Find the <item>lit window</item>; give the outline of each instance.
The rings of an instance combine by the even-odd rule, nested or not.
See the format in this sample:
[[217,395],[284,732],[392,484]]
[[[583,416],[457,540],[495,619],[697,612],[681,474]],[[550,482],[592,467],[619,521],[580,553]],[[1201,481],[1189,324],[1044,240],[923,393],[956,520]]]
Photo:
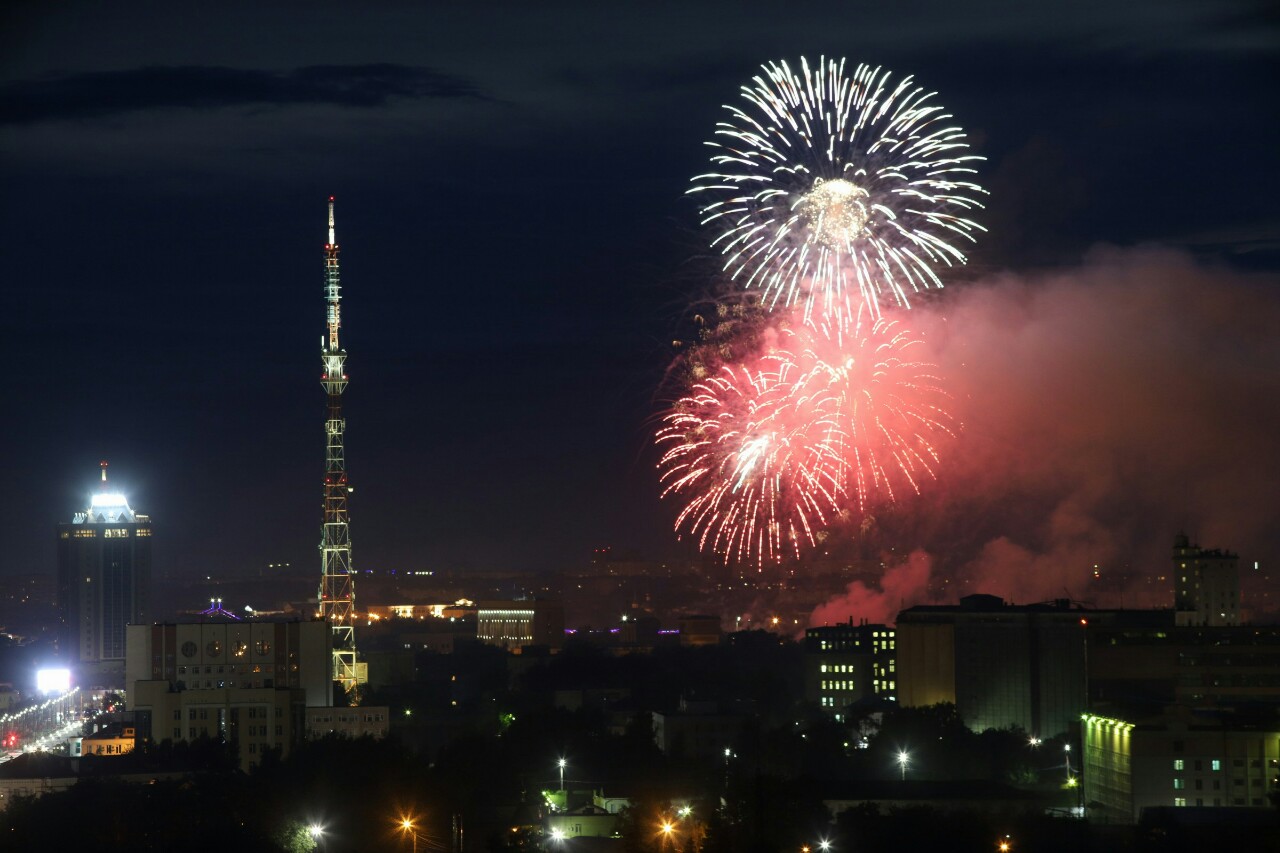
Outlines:
[[1186,799],[1182,797],[1178,797],[1174,799],[1174,803],[1175,807],[1185,807],[1187,804]]
[[1180,771],[1184,769],[1184,759],[1174,759],[1174,770]]
[[1181,790],[1185,789],[1185,780],[1181,778],[1173,778],[1173,788],[1176,790]]

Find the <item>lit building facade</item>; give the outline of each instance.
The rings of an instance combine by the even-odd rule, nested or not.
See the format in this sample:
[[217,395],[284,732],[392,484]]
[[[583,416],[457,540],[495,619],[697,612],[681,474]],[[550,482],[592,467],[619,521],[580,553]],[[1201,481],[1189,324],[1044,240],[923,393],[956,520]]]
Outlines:
[[1137,722],[1089,714],[1083,715],[1084,769],[1083,773],[1084,801],[1094,804],[1091,818],[1122,823],[1137,823],[1145,807],[1229,807],[1274,808],[1269,798],[1280,783],[1280,729],[1251,727],[1230,716],[1196,716],[1179,707],[1160,717]]
[[540,600],[480,601],[476,615],[476,636],[479,641],[518,653],[525,646],[546,646],[554,650],[562,648],[564,640],[564,610],[562,602]]
[[1187,536],[1180,534],[1174,539],[1173,568],[1175,584],[1175,613],[1178,626],[1232,626],[1240,624],[1240,581],[1237,555],[1217,549],[1203,549],[1189,541]]
[[1075,609],[1066,600],[1021,606],[1007,604],[997,597],[977,594],[962,598],[959,605],[914,607],[899,613],[896,628],[897,699],[906,707],[926,706],[943,702],[954,703],[963,722],[974,731],[1015,726],[1044,738],[1066,731],[1086,708],[1085,659],[1087,612]]
[[819,705],[838,720],[842,719],[847,707],[868,698],[897,700],[896,630],[884,624],[853,624],[852,620],[846,624],[806,629],[804,644],[804,680],[806,700]]
[[136,744],[136,727],[126,725],[113,730],[102,731],[80,737],[74,737],[69,740],[69,757],[76,758],[89,755],[106,756],[117,756],[132,752]]
[[89,507],[73,516],[72,522],[57,524],[59,653],[85,685],[115,689],[125,689],[126,626],[148,622],[151,575],[151,523],[148,516],[134,512],[124,495],[108,489],[105,461],[102,465],[101,491],[91,497]]

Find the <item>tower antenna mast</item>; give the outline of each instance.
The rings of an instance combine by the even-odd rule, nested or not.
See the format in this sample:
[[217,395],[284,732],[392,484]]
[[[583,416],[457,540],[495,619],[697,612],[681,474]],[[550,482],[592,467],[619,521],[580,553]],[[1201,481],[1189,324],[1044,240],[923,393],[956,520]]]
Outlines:
[[335,239],[334,198],[330,196],[328,207],[328,240],[325,246],[325,296],[327,308],[327,337],[322,339],[322,384],[327,395],[326,458],[322,536],[320,547],[322,555],[322,574],[318,593],[319,615],[330,624],[333,632],[333,679],[340,682],[350,696],[359,682],[354,635],[354,585],[352,570],[348,506],[349,485],[345,468],[344,442],[345,424],[342,399],[347,383],[345,368],[346,352],[339,343],[340,303],[339,247]]

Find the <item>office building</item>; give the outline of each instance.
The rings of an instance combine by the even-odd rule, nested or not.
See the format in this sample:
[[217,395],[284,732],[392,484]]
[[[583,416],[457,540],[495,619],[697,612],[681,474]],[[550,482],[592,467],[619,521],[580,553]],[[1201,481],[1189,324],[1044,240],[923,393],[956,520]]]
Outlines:
[[1260,725],[1231,714],[1194,714],[1179,705],[1158,716],[1144,720],[1111,718],[1090,714],[1083,715],[1084,767],[1083,774],[1084,800],[1092,805],[1093,819],[1123,823],[1137,823],[1146,807],[1219,807],[1274,808],[1270,798],[1280,783],[1280,726]]
[[101,490],[91,496],[87,509],[74,515],[71,522],[57,524],[57,601],[59,616],[59,654],[84,686],[125,689],[126,626],[148,622],[151,573],[151,545],[152,527],[149,517],[135,512],[129,505],[126,496],[108,487],[106,462],[101,463]]
[[128,702],[133,714],[138,737],[156,742],[219,739],[234,745],[243,768],[255,765],[265,753],[276,748],[285,754],[305,737],[307,707],[331,707],[335,686],[332,651],[333,633],[324,621],[300,622],[247,622],[239,621],[129,626],[127,676],[129,685]]

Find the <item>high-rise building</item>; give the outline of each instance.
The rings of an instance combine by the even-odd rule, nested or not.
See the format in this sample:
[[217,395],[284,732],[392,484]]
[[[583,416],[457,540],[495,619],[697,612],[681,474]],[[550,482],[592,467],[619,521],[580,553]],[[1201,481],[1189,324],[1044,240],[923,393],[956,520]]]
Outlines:
[[71,522],[57,524],[58,568],[57,600],[60,620],[59,653],[77,673],[82,684],[117,689],[125,688],[126,625],[144,623],[148,620],[151,571],[151,523],[149,517],[135,512],[129,505],[125,495],[112,490],[107,483],[107,462],[101,463],[101,490],[91,496],[88,508],[75,514]]
[[1175,587],[1175,611],[1177,624],[1181,626],[1226,626],[1239,624],[1240,584],[1237,555],[1217,549],[1203,549],[1189,541],[1187,536],[1180,534],[1175,538],[1173,555]]

